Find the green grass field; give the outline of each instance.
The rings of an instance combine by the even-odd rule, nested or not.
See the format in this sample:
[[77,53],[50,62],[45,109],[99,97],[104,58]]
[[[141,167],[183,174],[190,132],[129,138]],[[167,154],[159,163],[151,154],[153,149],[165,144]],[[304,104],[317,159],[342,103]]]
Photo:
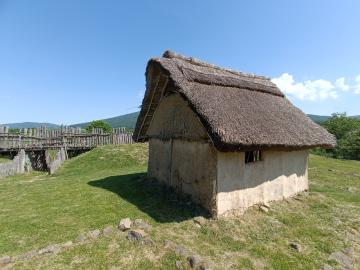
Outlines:
[[0,156],[0,163],[5,163],[11,161],[11,159],[9,158]]
[[[152,225],[150,236],[156,245],[150,246],[129,242],[126,238],[126,233],[116,232],[110,237],[103,236],[86,244],[77,245],[64,249],[59,253],[40,256],[24,261],[16,261],[8,266],[13,269],[175,269],[175,262],[180,259],[187,270],[186,259],[175,254],[173,250],[164,247],[164,240],[170,240],[187,248],[191,253],[199,255],[211,269],[318,269],[325,263],[336,269],[339,267],[335,261],[329,259],[330,253],[352,247],[355,253],[354,269],[360,269],[359,255],[360,241],[360,162],[336,160],[311,155],[309,168],[310,192],[282,202],[271,203],[270,211],[266,213],[259,211],[257,207],[250,209],[241,217],[206,221],[205,225],[200,228],[194,225],[193,218],[200,210],[192,205],[180,202],[159,185],[146,179],[147,144],[101,147],[67,161],[61,169],[53,176],[38,172],[20,176],[11,177],[0,180],[0,258],[5,255],[15,256],[53,244],[63,243],[75,239],[80,234],[96,229],[102,229],[108,225],[116,226],[121,218],[130,217],[131,219],[142,218]],[[292,241],[302,246],[299,253],[289,245]]]

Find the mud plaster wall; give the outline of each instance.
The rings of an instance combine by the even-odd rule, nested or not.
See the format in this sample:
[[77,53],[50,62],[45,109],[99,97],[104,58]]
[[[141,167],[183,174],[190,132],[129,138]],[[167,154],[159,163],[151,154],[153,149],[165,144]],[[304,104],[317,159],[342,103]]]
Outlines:
[[190,195],[193,201],[200,204],[211,212],[215,206],[216,170],[216,151],[212,145],[206,142],[194,142],[175,139],[176,140],[163,141],[155,138],[150,140],[149,145],[149,154],[148,173],[149,177],[155,178],[167,185],[173,187],[176,191]]
[[156,110],[146,135],[152,138],[156,138],[164,140],[168,140],[171,138],[178,138],[188,140],[207,140],[208,136],[205,129],[187,103],[179,94],[173,94],[164,98],[159,105]]
[[149,137],[149,152],[148,175],[174,188],[176,191],[191,195],[192,200],[200,204],[211,211],[215,204],[216,170],[216,151],[210,142],[208,142],[208,136],[206,131],[186,102],[177,93],[164,98],[159,105],[155,112],[147,134]]
[[262,157],[262,161],[254,163],[245,164],[245,156],[244,152],[231,152],[227,153],[217,152],[217,215],[224,215],[227,211],[236,209],[241,210],[258,203],[278,200],[295,195],[300,192],[308,189],[308,172],[307,168],[308,162],[308,151],[293,151],[289,152],[275,151],[264,151]]

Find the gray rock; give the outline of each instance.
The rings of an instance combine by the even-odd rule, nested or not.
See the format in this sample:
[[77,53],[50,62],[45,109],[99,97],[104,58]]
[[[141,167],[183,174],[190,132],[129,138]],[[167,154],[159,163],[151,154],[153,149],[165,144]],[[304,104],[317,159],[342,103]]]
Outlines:
[[176,261],[175,263],[176,269],[182,270],[183,269],[184,269],[183,265],[181,261]]
[[164,242],[164,246],[166,249],[171,248],[175,245],[174,244],[172,241],[168,240],[164,240],[163,244]]
[[90,231],[88,234],[89,234],[90,238],[95,239],[99,238],[101,235],[101,231],[97,229],[97,230]]
[[355,252],[353,248],[351,247],[345,249],[342,251],[346,254],[351,256],[354,255]]
[[332,270],[333,269],[330,265],[326,264],[324,264],[319,268],[322,270]]
[[111,235],[114,231],[114,227],[112,226],[108,226],[103,229],[103,233],[106,237],[107,236]]
[[63,242],[62,247],[67,248],[71,247],[73,244],[73,242],[72,241],[68,241],[64,243]]
[[25,260],[29,260],[36,256],[38,253],[38,251],[37,250],[34,250],[27,252],[23,254],[19,254],[21,255],[17,256],[17,259],[21,261]]
[[0,257],[0,266],[5,266],[11,263],[11,257],[9,256],[2,256],[4,257]]
[[118,227],[119,230],[124,231],[131,229],[132,222],[131,221],[129,218],[124,218],[126,219],[122,219],[119,224]]
[[342,252],[340,251],[332,253],[329,257],[329,259],[331,259],[335,260],[338,264],[346,269],[351,269],[353,264],[353,259]]
[[195,268],[200,264],[201,260],[199,256],[193,255],[191,257],[190,255],[187,259],[191,268]]
[[76,243],[85,243],[83,242],[87,241],[87,236],[83,233],[79,235],[75,240]]
[[144,231],[140,230],[132,230],[128,232],[127,239],[130,241],[141,241],[145,238],[146,234]]
[[209,270],[211,269],[207,266],[203,264],[200,264],[198,268],[200,270]]
[[206,224],[206,220],[205,218],[201,216],[198,216],[193,218],[194,223],[202,227],[203,226]]
[[261,205],[260,204],[259,208],[261,211],[266,213],[269,212],[269,208],[265,207],[267,206]]
[[303,251],[302,250],[302,246],[300,244],[293,242],[291,244],[290,242],[290,247],[296,251],[299,252]]
[[175,247],[175,254],[179,256],[186,256],[188,253],[187,249],[184,247],[179,245]]
[[144,245],[151,246],[151,247],[155,246],[155,244],[153,240],[149,238],[145,238],[147,239],[144,239],[140,242]]
[[59,245],[49,245],[49,246],[39,250],[38,253],[40,255],[50,254],[55,253],[56,255],[56,253],[60,252],[61,248]]
[[140,229],[148,231],[151,230],[152,226],[148,223],[144,221],[141,219],[135,219],[134,222],[134,226]]

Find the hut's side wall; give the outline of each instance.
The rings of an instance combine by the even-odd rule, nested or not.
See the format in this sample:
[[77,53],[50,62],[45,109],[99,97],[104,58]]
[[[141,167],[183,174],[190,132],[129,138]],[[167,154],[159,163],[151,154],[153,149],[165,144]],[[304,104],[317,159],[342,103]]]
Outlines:
[[236,210],[241,211],[255,204],[271,201],[280,200],[284,198],[292,196],[300,192],[308,189],[308,172],[307,168],[308,162],[308,151],[293,151],[289,152],[275,151],[267,151],[263,152],[262,161],[245,164],[245,156],[244,152],[218,152],[217,157],[217,214],[222,215],[227,213],[231,210]]
[[163,99],[156,110],[147,133],[149,137],[149,152],[148,175],[174,188],[176,191],[191,195],[192,199],[206,208],[211,212],[214,207],[216,180],[216,159],[217,157],[216,150],[208,140],[207,133],[196,116],[185,101],[178,95],[172,95]]

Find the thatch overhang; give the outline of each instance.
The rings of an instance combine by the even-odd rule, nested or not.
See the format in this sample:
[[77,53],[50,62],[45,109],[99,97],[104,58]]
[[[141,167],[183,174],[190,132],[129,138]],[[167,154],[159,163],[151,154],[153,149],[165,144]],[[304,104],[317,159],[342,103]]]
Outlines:
[[162,98],[174,92],[180,94],[188,103],[206,129],[211,140],[219,151],[241,151],[257,149],[288,150],[306,149],[317,147],[331,148],[336,144],[335,137],[320,126],[315,123],[291,103],[269,78],[234,71],[209,64],[196,59],[182,56],[166,50],[162,58],[152,58],[148,63],[146,71],[146,90],[141,109],[137,122],[134,134],[134,140],[140,142],[148,140],[146,133],[156,109]]

